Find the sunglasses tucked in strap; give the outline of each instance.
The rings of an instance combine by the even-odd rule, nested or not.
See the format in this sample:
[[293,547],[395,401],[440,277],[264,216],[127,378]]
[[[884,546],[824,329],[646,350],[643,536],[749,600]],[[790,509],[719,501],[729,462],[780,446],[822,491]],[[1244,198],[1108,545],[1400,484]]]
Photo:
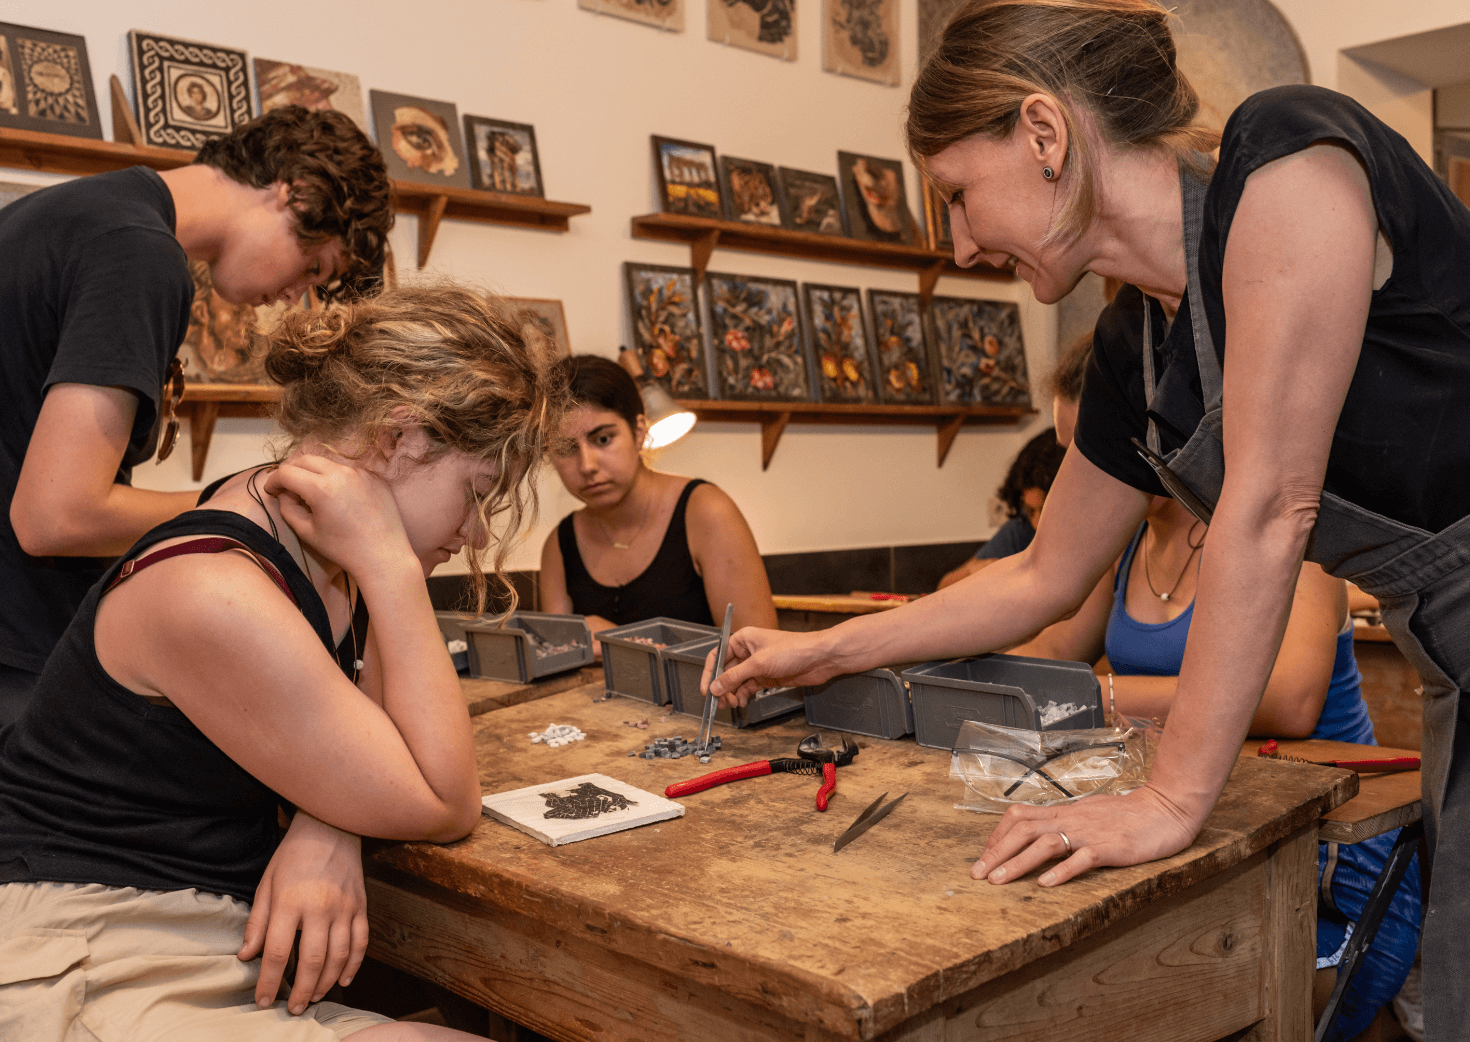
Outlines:
[[171,454],[176,444],[180,426],[178,411],[185,389],[184,370],[184,362],[175,357],[168,367],[160,397],[163,410],[161,431],[157,457],[158,463],[166,460]]

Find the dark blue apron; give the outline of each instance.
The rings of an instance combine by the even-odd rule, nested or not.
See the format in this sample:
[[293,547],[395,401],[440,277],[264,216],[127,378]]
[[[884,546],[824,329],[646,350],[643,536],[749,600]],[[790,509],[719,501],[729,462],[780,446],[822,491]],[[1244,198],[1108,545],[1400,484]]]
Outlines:
[[[1470,991],[1461,968],[1470,958],[1470,894],[1460,883],[1470,867],[1470,803],[1466,768],[1470,728],[1460,731],[1462,692],[1470,681],[1470,516],[1435,534],[1364,509],[1324,490],[1305,556],[1333,576],[1351,581],[1379,599],[1385,627],[1423,682],[1423,795],[1427,839],[1435,872],[1421,942],[1426,1037],[1433,1040],[1470,1037]],[[1207,523],[1223,487],[1225,464],[1222,436],[1223,378],[1204,310],[1198,260],[1206,183],[1181,166],[1184,238],[1190,312],[1205,415],[1186,445],[1161,456],[1156,423],[1150,418],[1146,445],[1139,448],[1173,496]],[[1146,399],[1154,412],[1155,385],[1150,301],[1145,297],[1143,361]]]

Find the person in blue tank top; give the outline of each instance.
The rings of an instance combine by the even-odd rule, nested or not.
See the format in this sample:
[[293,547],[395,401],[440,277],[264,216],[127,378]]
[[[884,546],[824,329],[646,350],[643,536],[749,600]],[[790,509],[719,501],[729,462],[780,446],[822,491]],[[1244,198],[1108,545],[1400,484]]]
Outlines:
[[[1155,497],[1146,517],[1119,560],[1074,617],[1049,627],[1012,653],[1094,663],[1113,717],[1120,722],[1163,721],[1174,698],[1192,616],[1201,557],[1206,551],[1206,527],[1172,498]],[[1344,584],[1309,562],[1302,567],[1280,652],[1250,727],[1250,735],[1376,744],[1373,726],[1362,697]],[[1319,843],[1319,905],[1317,929],[1317,1005],[1325,1005],[1354,922],[1362,910],[1396,838],[1397,830],[1358,844]],[[1421,908],[1420,880],[1417,863],[1406,874],[1366,958],[1346,991],[1333,1038],[1351,1039],[1360,1034],[1403,985],[1418,947]]]

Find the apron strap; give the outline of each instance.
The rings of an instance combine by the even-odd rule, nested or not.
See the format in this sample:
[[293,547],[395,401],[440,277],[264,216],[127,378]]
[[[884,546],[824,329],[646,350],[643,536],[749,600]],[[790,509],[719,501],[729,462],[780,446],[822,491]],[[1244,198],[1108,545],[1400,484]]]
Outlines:
[[[1198,261],[1205,199],[1208,183],[1188,164],[1180,163],[1179,170],[1182,201],[1183,244],[1186,262],[1187,292],[1196,357],[1205,408],[1207,412],[1219,407],[1223,399],[1223,378],[1204,308]],[[1156,386],[1153,345],[1151,299],[1144,295],[1144,379],[1147,405],[1152,409]],[[1147,446],[1155,453],[1162,452],[1156,421],[1148,419]]]

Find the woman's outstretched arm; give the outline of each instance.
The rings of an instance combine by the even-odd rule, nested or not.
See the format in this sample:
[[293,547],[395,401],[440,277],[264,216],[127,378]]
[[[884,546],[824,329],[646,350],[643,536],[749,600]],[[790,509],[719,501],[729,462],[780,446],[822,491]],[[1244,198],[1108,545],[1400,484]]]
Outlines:
[[1366,175],[1354,155],[1335,145],[1319,145],[1261,167],[1248,179],[1230,233],[1224,263],[1224,296],[1229,332],[1224,371],[1226,478],[1211,524],[1210,551],[1202,561],[1195,612],[1176,695],[1149,782],[1128,796],[1085,800],[1073,807],[1010,808],[992,834],[972,873],[999,882],[1016,879],[1065,852],[1058,833],[1065,830],[1075,852],[1039,878],[1043,885],[1059,884],[1094,866],[1131,864],[1176,852],[1192,841],[1218,799],[1265,686],[1284,632],[1304,548],[1316,518],[1333,432],[1356,366],[1375,278],[1376,215]]

